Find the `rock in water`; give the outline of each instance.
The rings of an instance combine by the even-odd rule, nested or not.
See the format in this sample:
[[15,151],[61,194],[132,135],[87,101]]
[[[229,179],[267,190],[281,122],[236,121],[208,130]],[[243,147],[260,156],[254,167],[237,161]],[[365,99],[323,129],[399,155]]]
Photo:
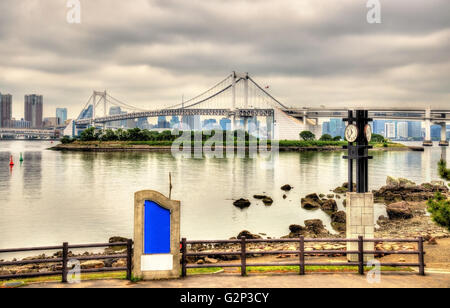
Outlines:
[[269,197],[267,197],[262,200],[265,205],[272,205],[273,203],[273,199]]
[[327,200],[321,204],[321,209],[326,213],[329,215],[331,215],[337,211],[338,207],[336,201],[332,199],[328,199],[330,200]]
[[332,220],[331,224],[334,229],[339,232],[345,232],[346,230],[346,213],[343,211],[338,211],[340,212],[333,213],[331,216],[331,220]]
[[305,230],[305,228],[299,225],[291,225],[289,228],[289,230],[293,233],[297,233],[297,234]]
[[258,235],[254,234],[253,234],[250,232],[246,230],[243,231],[238,234],[237,238],[240,239],[243,237],[245,237],[247,239],[262,239],[262,237]]
[[386,185],[389,186],[399,186],[400,184],[399,180],[397,178],[390,176],[388,176],[386,180]]
[[311,220],[306,220],[305,223],[306,229],[310,232],[316,235],[326,234],[330,234],[329,233],[325,228],[322,221],[319,219],[315,219]]
[[403,201],[401,202],[393,203],[387,206],[386,207],[387,213],[389,217],[389,219],[393,220],[396,219],[409,219],[413,218],[413,213],[410,206],[409,206],[408,202]]
[[263,195],[254,195],[254,198],[260,200],[267,198],[267,196]]
[[291,185],[287,184],[283,186],[282,185],[281,190],[286,191],[291,191],[293,188]]
[[234,206],[241,208],[239,209],[243,209],[248,207],[252,204],[251,203],[249,200],[241,198],[242,199],[236,200],[234,203],[233,202]]
[[317,194],[313,193],[308,195],[304,198],[301,199],[301,205],[303,208],[308,210],[320,208],[322,204],[322,202]]

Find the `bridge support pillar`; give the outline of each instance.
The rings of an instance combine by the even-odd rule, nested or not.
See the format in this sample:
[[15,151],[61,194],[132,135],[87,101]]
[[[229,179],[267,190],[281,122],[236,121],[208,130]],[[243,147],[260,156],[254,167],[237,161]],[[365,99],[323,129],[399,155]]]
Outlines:
[[433,146],[433,143],[431,137],[431,110],[429,107],[425,112],[425,139],[423,143],[423,146]]
[[447,126],[445,122],[441,123],[440,122],[441,128],[441,139],[439,145],[441,146],[445,146],[445,147],[449,146],[449,142],[447,140],[447,130],[446,128]]

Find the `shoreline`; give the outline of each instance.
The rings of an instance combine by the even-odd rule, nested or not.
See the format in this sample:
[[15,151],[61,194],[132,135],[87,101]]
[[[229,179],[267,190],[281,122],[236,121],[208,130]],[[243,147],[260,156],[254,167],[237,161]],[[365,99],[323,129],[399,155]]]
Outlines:
[[[48,149],[53,151],[74,152],[134,152],[132,151],[141,152],[171,152],[173,146],[155,145],[118,144],[116,143],[92,143],[88,144],[60,144]],[[323,152],[346,151],[340,146],[309,146],[305,147],[293,146],[278,146],[279,152]],[[424,147],[419,147],[399,145],[398,146],[382,147],[375,147],[369,151],[424,151]],[[213,149],[222,149],[225,153],[227,147],[222,146],[220,147],[213,147]],[[242,149],[243,147],[234,146],[234,150]],[[244,149],[247,151],[251,148],[247,145]],[[192,146],[192,150],[196,149]],[[269,145],[269,151],[271,148]]]

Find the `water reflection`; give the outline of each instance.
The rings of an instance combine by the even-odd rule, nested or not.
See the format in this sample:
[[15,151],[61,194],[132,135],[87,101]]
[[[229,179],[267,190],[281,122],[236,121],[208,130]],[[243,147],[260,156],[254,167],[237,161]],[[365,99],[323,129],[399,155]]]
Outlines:
[[23,176],[22,174],[23,182],[23,193],[25,197],[32,198],[39,198],[42,192],[41,188],[42,180],[42,152],[36,152],[25,152],[23,158],[24,158],[23,168]]
[[[50,144],[36,142],[15,142],[0,143],[0,247],[59,244],[65,241],[74,242],[102,242],[114,235],[133,236],[133,192],[144,189],[153,189],[168,195],[169,189],[169,173],[172,173],[173,199],[181,200],[181,234],[191,239],[206,239],[229,238],[246,229],[254,233],[263,233],[273,237],[286,235],[290,224],[303,224],[306,219],[322,219],[329,228],[330,217],[321,211],[306,211],[301,208],[301,198],[310,193],[327,193],[347,180],[347,161],[342,159],[343,152],[288,152],[266,158],[259,156],[255,159],[231,157],[222,159],[210,157],[199,159],[174,157],[169,153],[139,152],[97,153],[64,153],[45,150]],[[388,175],[408,178],[418,183],[438,179],[437,163],[445,149],[435,147],[421,152],[373,152],[374,158],[369,164],[370,172],[370,189],[376,189],[383,185]],[[253,203],[248,209],[240,210],[232,205],[234,199],[247,198]],[[19,158],[20,152],[24,152],[24,163],[15,165],[11,175],[9,169],[9,154]],[[268,208],[260,201],[253,198],[254,194],[265,194],[273,198],[274,204]],[[295,188],[283,199],[284,192],[279,188],[285,184],[291,184]],[[338,201],[339,208],[343,210],[342,199]]]

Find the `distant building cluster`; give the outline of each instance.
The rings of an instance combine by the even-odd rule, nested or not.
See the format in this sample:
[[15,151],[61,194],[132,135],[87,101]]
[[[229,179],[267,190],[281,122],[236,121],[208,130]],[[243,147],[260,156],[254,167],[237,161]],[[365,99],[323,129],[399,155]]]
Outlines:
[[51,128],[61,128],[67,125],[68,120],[67,117],[67,108],[56,108],[56,117],[43,118],[43,109],[44,105],[43,96],[35,94],[25,95],[24,100],[24,118],[16,119],[12,117],[13,97],[11,94],[4,94],[0,93],[0,128],[14,128],[21,129],[30,128],[34,129]]
[[[373,120],[373,132],[383,136],[388,139],[395,140],[422,140],[425,134],[422,125],[422,121],[409,121],[387,120]],[[340,119],[330,119],[330,121],[325,121],[322,125],[323,134],[328,134],[334,137],[339,136],[344,137],[344,135],[346,124]],[[433,140],[440,140],[441,128],[438,124],[431,127],[431,136]],[[448,131],[446,135],[450,135]],[[448,125],[447,130],[450,129]]]

